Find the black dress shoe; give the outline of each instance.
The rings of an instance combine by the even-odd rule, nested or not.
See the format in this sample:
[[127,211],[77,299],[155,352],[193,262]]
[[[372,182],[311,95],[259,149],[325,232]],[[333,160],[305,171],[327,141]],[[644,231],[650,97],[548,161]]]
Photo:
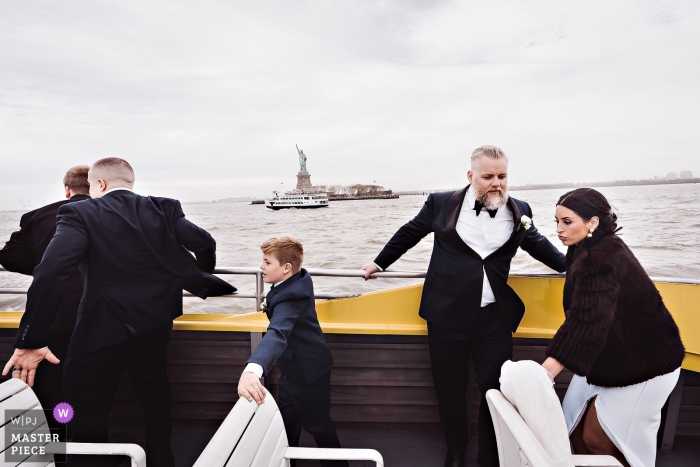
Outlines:
[[445,460],[445,467],[464,467],[464,455],[457,454],[448,452],[447,456]]

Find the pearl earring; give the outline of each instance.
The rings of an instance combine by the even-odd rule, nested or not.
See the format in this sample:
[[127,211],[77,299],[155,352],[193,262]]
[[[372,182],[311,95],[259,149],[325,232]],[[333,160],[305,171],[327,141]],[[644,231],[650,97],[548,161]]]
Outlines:
[[587,234],[587,238],[592,238],[594,230],[595,229],[589,229],[589,233]]

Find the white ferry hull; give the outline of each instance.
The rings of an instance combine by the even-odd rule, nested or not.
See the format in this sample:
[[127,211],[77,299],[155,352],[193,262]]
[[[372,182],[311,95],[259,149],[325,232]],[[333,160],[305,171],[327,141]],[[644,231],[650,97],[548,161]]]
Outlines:
[[266,200],[265,204],[268,209],[276,210],[287,209],[308,209],[323,208],[328,207],[328,204],[320,205],[284,205],[276,206],[272,205]]
[[274,210],[289,209],[312,209],[328,207],[329,202],[326,196],[312,195],[298,195],[294,196],[281,196],[265,200],[265,204],[266,208]]

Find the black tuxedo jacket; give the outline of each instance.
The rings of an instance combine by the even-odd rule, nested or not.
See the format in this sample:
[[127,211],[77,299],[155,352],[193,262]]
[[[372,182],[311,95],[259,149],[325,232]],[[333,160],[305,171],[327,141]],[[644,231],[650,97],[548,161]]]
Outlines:
[[[144,197],[127,190],[117,190],[99,198],[63,205],[58,209],[57,228],[40,264],[34,269],[34,279],[28,292],[26,309],[14,345],[18,348],[39,348],[47,345],[49,328],[61,299],[76,269],[81,268],[85,288],[68,354],[86,353],[127,340],[130,335],[137,336],[171,325],[174,318],[182,314],[182,288],[188,284],[194,284],[195,290],[202,297],[234,292],[235,288],[224,281],[201,271],[212,271],[215,266],[215,242],[209,234],[186,219],[178,201],[166,198]],[[196,259],[189,252],[196,254]]]
[[[32,275],[35,268],[41,261],[42,257],[56,230],[56,218],[58,209],[65,204],[90,199],[88,195],[77,194],[70,198],[40,208],[29,212],[23,215],[20,221],[20,230],[13,233],[5,246],[0,252],[0,264],[9,271],[28,275]],[[71,332],[75,324],[78,306],[82,295],[82,279],[79,271],[75,271],[66,292],[59,305],[55,319],[50,328],[50,332]]]
[[500,309],[504,313],[512,332],[517,329],[525,310],[523,302],[507,283],[511,261],[519,247],[551,268],[561,272],[566,270],[565,256],[560,252],[543,236],[539,233],[533,223],[528,230],[521,226],[521,217],[525,215],[532,219],[532,210],[526,202],[509,197],[508,204],[513,213],[514,229],[509,239],[502,247],[483,259],[462,240],[456,229],[457,221],[469,186],[459,191],[431,194],[417,216],[399,229],[376,258],[375,263],[385,270],[429,233],[434,232],[434,246],[423,289],[419,314],[426,321],[441,328],[453,330],[468,330],[474,322],[481,305],[484,269]]
[[308,384],[316,382],[331,369],[333,358],[328,348],[316,314],[313,284],[311,277],[305,269],[282,282],[279,286],[273,287],[266,297],[267,308],[265,312],[270,320],[267,331],[260,344],[247,362],[259,364],[263,369],[265,374],[269,373],[275,360],[283,376],[295,383]]

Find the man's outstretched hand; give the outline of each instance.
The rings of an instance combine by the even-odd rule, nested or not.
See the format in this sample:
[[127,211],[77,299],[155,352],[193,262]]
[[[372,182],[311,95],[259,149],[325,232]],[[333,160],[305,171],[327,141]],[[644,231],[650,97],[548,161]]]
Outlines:
[[36,370],[42,360],[46,359],[53,364],[57,364],[61,361],[52,353],[48,347],[44,347],[37,349],[15,349],[14,353],[4,368],[2,375],[6,376],[11,369],[13,378],[19,378],[31,387],[33,387]]
[[364,266],[361,269],[365,271],[364,280],[376,279],[377,278],[371,275],[377,272],[380,272],[380,269],[373,263],[369,263]]
[[246,398],[249,402],[255,400],[258,405],[261,405],[264,401],[266,394],[265,388],[261,383],[259,378],[253,372],[243,372],[239,380],[238,391],[239,396]]

